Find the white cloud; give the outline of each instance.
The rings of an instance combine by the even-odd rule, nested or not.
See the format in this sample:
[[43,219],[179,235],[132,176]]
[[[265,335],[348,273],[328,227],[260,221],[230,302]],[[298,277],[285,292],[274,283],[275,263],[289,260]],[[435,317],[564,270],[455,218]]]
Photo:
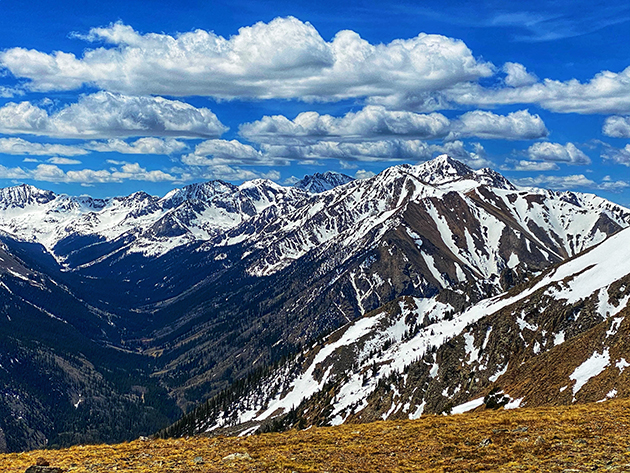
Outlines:
[[17,96],[24,95],[24,91],[20,89],[2,86],[0,86],[0,98],[11,98]]
[[506,159],[506,165],[500,167],[502,170],[519,171],[545,171],[560,170],[559,166],[555,162],[538,161],[516,160]]
[[21,180],[29,178],[29,172],[19,167],[11,168],[6,167],[0,164],[0,179],[14,179]]
[[331,141],[324,141],[308,145],[267,145],[263,147],[266,153],[273,157],[293,160],[317,162],[323,159],[339,159],[344,168],[351,168],[350,163],[355,162],[407,161],[414,162],[430,159],[437,155],[446,153],[453,157],[465,162],[470,166],[476,168],[486,167],[493,164],[485,158],[482,145],[476,143],[472,145],[473,151],[467,149],[465,144],[461,141],[448,142],[442,145],[430,144],[420,140],[388,140],[384,141],[372,141],[343,143]]
[[605,159],[610,160],[618,164],[621,164],[626,166],[630,166],[630,144],[627,144],[624,148],[618,149],[604,143],[604,149],[601,156]]
[[[477,80],[498,74],[496,67],[475,57],[463,41],[439,35],[421,34],[411,39],[396,39],[387,44],[371,44],[352,31],[339,31],[331,41],[326,41],[310,23],[289,17],[242,28],[228,39],[201,29],[173,36],[156,33],[140,34],[131,27],[120,23],[90,30],[89,34],[77,37],[102,44],[85,51],[81,58],[66,52],[47,53],[21,48],[12,48],[0,52],[0,67],[22,81],[21,87],[37,91],[76,90],[85,85],[128,95],[207,96],[223,99],[260,99],[283,98],[310,101],[336,101],[351,98],[367,98],[369,103],[400,110],[431,111],[462,106],[490,107],[512,104],[534,104],[557,113],[610,114],[630,114],[630,66],[621,72],[601,71],[584,83],[576,79],[561,81],[550,78],[539,80],[521,64],[507,61],[501,69],[503,75],[490,87],[481,86]],[[16,94],[21,90],[3,88],[0,93],[7,96]]]
[[620,191],[626,188],[630,187],[630,183],[621,180],[617,181],[606,181],[598,183],[588,178],[582,174],[578,175],[558,176],[543,176],[522,178],[513,180],[517,185],[529,187],[544,187],[556,190],[579,189],[585,189],[604,190],[616,192]]
[[47,162],[52,164],[63,165],[77,165],[82,163],[82,162],[78,160],[60,157],[53,157],[49,159],[48,158]]
[[276,171],[272,170],[267,173],[261,173],[255,170],[245,169],[238,166],[232,166],[225,164],[218,164],[206,167],[204,167],[202,172],[196,172],[196,173],[184,176],[187,180],[202,179],[214,180],[217,179],[228,181],[239,181],[250,180],[260,178],[265,178],[273,180],[277,180],[280,178],[280,174]]
[[29,102],[9,103],[0,108],[0,133],[11,134],[22,133],[67,138],[102,138],[136,136],[166,136],[211,137],[219,136],[227,130],[210,110],[205,108],[197,108],[180,101],[169,100],[159,97],[134,97],[104,92],[99,92],[81,96],[77,102],[66,106],[57,112],[50,114],[45,110]]
[[283,181],[283,185],[293,186],[295,184],[301,180],[301,179],[293,175],[287,178]]
[[354,177],[356,178],[354,179],[366,179],[375,176],[375,173],[371,171],[361,170],[357,170]]
[[507,73],[504,80],[505,84],[511,87],[520,87],[530,85],[535,83],[539,80],[534,74],[529,73],[523,65],[518,63],[508,62],[503,65],[503,72]]
[[12,168],[8,168],[0,165],[0,179],[15,179],[24,180],[28,179],[38,181],[65,183],[77,183],[85,185],[100,183],[118,183],[129,180],[159,182],[168,181],[175,181],[179,179],[176,176],[159,170],[148,171],[137,163],[125,163],[121,167],[108,170],[98,170],[88,169],[64,171],[58,166],[54,164],[39,164],[34,169]]
[[280,179],[281,175],[277,170],[271,170],[266,173],[263,173],[262,176],[263,178],[275,181],[277,181]]
[[568,163],[566,164],[582,165],[591,164],[590,158],[572,143],[568,143],[564,145],[558,143],[544,142],[538,142],[530,146],[527,151],[529,159],[536,161],[546,161]]
[[181,141],[174,139],[164,139],[152,137],[145,137],[132,142],[127,142],[120,139],[110,139],[106,141],[93,141],[84,146],[88,149],[100,152],[114,152],[124,154],[164,155],[170,155],[182,151],[187,148],[187,144]]
[[53,155],[62,156],[78,156],[88,154],[88,151],[78,146],[71,146],[55,144],[37,143],[30,142],[20,138],[0,138],[0,154],[19,155],[42,156],[49,156]]
[[630,113],[630,67],[618,73],[607,71],[598,72],[590,81],[582,82],[575,79],[564,81],[548,79],[528,85],[519,87],[485,88],[476,83],[461,84],[446,92],[442,100],[446,103],[477,106],[491,106],[513,104],[536,104],[548,110],[558,113],[603,114],[619,114]]
[[618,138],[630,138],[630,116],[613,116],[607,118],[604,123],[603,128],[603,134],[607,136]]
[[322,115],[313,111],[300,113],[294,120],[290,120],[283,115],[265,116],[261,120],[241,125],[240,134],[248,139],[258,142],[282,144],[303,141],[313,141],[329,139],[333,139],[350,141],[377,138],[402,136],[423,139],[431,139],[444,136],[448,133],[450,122],[445,116],[437,113],[426,115],[409,112],[401,112],[389,111],[380,106],[368,106],[357,112],[350,112],[342,117],[334,117],[330,115]]
[[459,137],[475,137],[487,139],[528,140],[542,138],[547,136],[548,132],[542,119],[537,115],[532,115],[526,110],[522,110],[510,113],[507,115],[498,115],[490,112],[477,110],[465,113],[454,124],[452,136]]
[[302,144],[320,141],[357,142],[390,138],[420,139],[429,140],[443,138],[453,139],[467,137],[477,137],[487,139],[497,139],[520,140],[546,137],[548,132],[542,119],[537,115],[532,115],[526,110],[500,115],[484,111],[473,111],[464,114],[457,119],[451,120],[439,113],[423,114],[406,111],[391,111],[381,106],[367,106],[358,112],[350,112],[340,118],[311,111],[300,113],[293,121],[281,115],[267,116],[257,121],[241,125],[239,131],[242,136],[254,142],[274,144]]
[[236,140],[207,140],[197,145],[194,152],[182,157],[182,163],[194,166],[239,165],[261,165],[265,166],[280,165],[288,165],[289,161],[283,156],[275,156],[274,154],[258,150],[251,146],[240,142]]
[[421,34],[411,39],[397,39],[388,44],[370,44],[353,31],[339,31],[330,42],[325,41],[310,23],[289,17],[238,29],[238,34],[227,39],[208,31],[198,30],[173,36],[153,33],[144,35],[121,23],[93,29],[83,39],[106,44],[87,51],[79,59],[72,53],[56,52],[50,54],[22,48],[11,48],[0,53],[0,64],[18,78],[27,79],[26,86],[35,91],[74,90],[85,84],[126,94],[183,96],[200,95],[227,99],[238,98],[295,98],[303,100],[333,100],[370,96],[388,96],[401,91],[417,94],[445,89],[455,84],[490,76],[494,69],[491,64],[477,60],[462,41],[438,35]]

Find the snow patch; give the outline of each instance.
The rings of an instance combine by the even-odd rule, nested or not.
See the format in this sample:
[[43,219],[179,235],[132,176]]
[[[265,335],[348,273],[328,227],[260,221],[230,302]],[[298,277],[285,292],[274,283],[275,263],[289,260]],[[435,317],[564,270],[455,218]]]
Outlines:
[[619,369],[620,373],[624,373],[622,372],[626,369],[624,368],[630,367],[630,363],[629,363],[624,359],[626,358],[621,358],[616,364],[615,366]]
[[575,396],[584,385],[587,384],[590,379],[597,376],[604,371],[610,362],[610,357],[608,347],[600,354],[596,352],[588,359],[575,369],[573,373],[568,377],[576,382],[573,387],[573,399],[575,402]]
[[461,414],[472,410],[484,404],[484,398],[477,398],[479,399],[472,400],[454,407],[451,411],[451,414]]
[[511,409],[515,409],[520,408],[524,399],[522,396],[521,398],[515,399],[508,402],[503,408],[507,410]]
[[508,268],[512,269],[516,267],[520,262],[520,261],[517,254],[513,253],[512,253],[507,263]]
[[564,343],[565,339],[565,335],[564,331],[560,331],[559,333],[555,334],[554,339],[554,346],[560,345],[560,344]]
[[423,400],[423,401],[420,405],[416,407],[416,410],[412,413],[409,414],[409,418],[410,420],[414,420],[419,419],[422,415],[424,411],[426,404],[426,400]]
[[508,364],[506,362],[506,364],[503,368],[498,371],[493,375],[489,377],[489,381],[492,382],[496,382],[499,377],[506,373],[508,368]]

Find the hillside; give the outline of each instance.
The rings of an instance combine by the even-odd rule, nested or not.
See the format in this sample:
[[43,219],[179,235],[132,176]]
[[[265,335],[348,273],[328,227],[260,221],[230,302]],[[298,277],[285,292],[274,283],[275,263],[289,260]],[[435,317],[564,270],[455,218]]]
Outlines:
[[182,473],[243,472],[250,471],[305,472],[435,472],[494,471],[499,472],[532,471],[545,472],[630,471],[630,459],[628,427],[630,423],[630,401],[626,399],[569,406],[507,410],[481,409],[471,413],[447,416],[428,416],[412,421],[383,421],[368,424],[294,430],[280,434],[265,434],[247,437],[194,437],[166,440],[139,440],[126,444],[78,446],[63,450],[50,450],[0,455],[0,470],[6,473],[22,473],[39,458],[46,459],[53,466],[77,473],[89,473],[175,471]]
[[593,248],[548,270],[500,295],[473,303],[458,291],[444,291],[432,298],[401,298],[341,328],[320,344],[316,344],[272,371],[233,397],[227,395],[211,401],[185,417],[165,433],[172,435],[218,430],[253,432],[257,430],[282,429],[297,425],[335,425],[345,422],[366,422],[382,419],[414,419],[424,414],[461,411],[475,407],[492,391],[498,404],[516,407],[565,404],[629,396],[627,362],[630,358],[630,323],[626,316],[630,310],[630,229],[625,229]]
[[[310,414],[298,416],[316,425],[338,423],[360,414],[364,420],[410,416],[446,410],[484,395],[492,380],[506,369],[504,351],[531,354],[537,342],[546,352],[562,331],[565,341],[605,321],[600,309],[618,305],[614,297],[588,296],[602,301],[595,316],[570,323],[575,304],[558,311],[563,324],[546,327],[534,314],[521,317],[514,312],[496,323],[517,328],[509,336],[515,345],[497,343],[501,330],[460,333],[467,325],[522,299],[491,299],[521,284],[527,285],[551,265],[559,264],[619,234],[630,225],[630,210],[593,195],[517,187],[492,169],[475,170],[445,155],[420,164],[394,166],[369,179],[349,180],[339,175],[313,176],[304,190],[258,179],[235,186],[218,180],[194,184],[157,197],[142,193],[104,199],[65,196],[23,185],[0,190],[0,239],[6,264],[0,274],[4,308],[0,307],[0,326],[8,343],[0,344],[0,411],[8,413],[0,421],[8,451],[89,441],[117,441],[144,435],[164,427],[206,400],[212,400],[212,416],[194,414],[194,431],[252,421],[269,421],[299,406]],[[113,415],[102,422],[102,398],[120,400],[116,412],[127,419],[145,418],[130,431],[121,430]],[[496,357],[480,363],[471,353],[481,353],[486,335]],[[90,434],[85,438],[72,435],[75,426],[85,426]],[[546,332],[530,343],[529,325]],[[72,343],[46,334],[72,334]],[[463,351],[470,355],[465,365],[440,359],[462,360]]]

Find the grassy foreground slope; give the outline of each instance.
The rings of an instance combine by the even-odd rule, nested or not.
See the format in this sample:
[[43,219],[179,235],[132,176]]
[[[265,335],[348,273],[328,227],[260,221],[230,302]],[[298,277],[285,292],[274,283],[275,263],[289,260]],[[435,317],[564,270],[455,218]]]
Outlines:
[[630,400],[613,400],[600,403],[513,410],[486,410],[451,416],[427,416],[415,421],[391,421],[357,425],[353,424],[247,437],[200,437],[164,440],[142,440],[116,445],[79,446],[61,450],[36,451],[0,455],[0,471],[7,473],[23,472],[40,457],[68,472],[242,472],[259,471],[282,472],[358,472],[479,471],[630,471]]

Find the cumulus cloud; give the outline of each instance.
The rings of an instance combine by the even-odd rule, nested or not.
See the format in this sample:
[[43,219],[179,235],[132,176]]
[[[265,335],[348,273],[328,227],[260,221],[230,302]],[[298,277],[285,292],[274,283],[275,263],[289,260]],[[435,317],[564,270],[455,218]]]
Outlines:
[[335,101],[352,98],[367,98],[369,103],[399,110],[433,111],[461,106],[489,107],[512,104],[534,104],[557,113],[610,114],[630,114],[630,67],[620,72],[601,71],[584,83],[576,79],[561,81],[548,78],[540,80],[520,63],[506,62],[500,70],[506,75],[497,79],[491,87],[481,86],[479,79],[495,76],[498,70],[492,64],[476,58],[463,41],[439,35],[421,34],[411,39],[397,39],[387,44],[371,44],[352,31],[344,30],[337,33],[331,41],[326,41],[310,23],[289,16],[239,29],[238,33],[228,38],[201,29],[172,36],[158,33],[141,34],[122,22],[91,29],[88,34],[74,36],[97,44],[80,55],[58,51],[50,54],[32,49],[12,48],[0,52],[0,67],[23,82],[17,89],[0,89],[3,96],[14,96],[24,87],[34,91],[75,90],[87,85],[101,89],[130,95],[209,96],[221,99],[295,99],[309,101]]
[[606,144],[604,144],[604,149],[601,156],[605,159],[612,161],[618,164],[621,164],[626,166],[630,166],[630,144],[628,144],[623,148],[619,149]]
[[582,174],[578,175],[558,176],[545,176],[541,175],[537,177],[530,177],[512,180],[518,185],[528,187],[544,187],[556,190],[581,189],[606,190],[606,191],[619,192],[626,188],[630,187],[630,183],[621,180],[613,181],[609,179],[602,182],[598,183],[588,178]]
[[421,34],[411,39],[397,39],[387,44],[371,44],[352,31],[339,31],[331,41],[325,41],[311,23],[288,17],[239,29],[238,33],[227,39],[205,30],[198,30],[173,36],[155,33],[141,34],[128,25],[116,23],[103,28],[94,28],[82,39],[105,44],[85,51],[82,57],[63,52],[46,53],[22,48],[11,48],[0,53],[0,65],[19,78],[26,79],[28,88],[35,91],[74,90],[85,84],[126,94],[183,96],[198,95],[227,99],[238,98],[295,98],[303,100],[333,100],[370,96],[389,96],[402,90],[417,94],[445,89],[453,85],[493,75],[494,66],[476,59],[463,41],[439,35]]
[[0,86],[0,98],[10,98],[22,95],[24,95],[24,91],[20,89],[3,86]]
[[49,156],[53,155],[62,156],[78,156],[87,154],[89,152],[80,147],[55,144],[35,143],[19,138],[0,138],[0,154],[19,155],[42,156]]
[[174,139],[164,139],[152,137],[145,137],[132,142],[127,142],[120,139],[110,139],[106,141],[93,141],[84,146],[90,150],[100,152],[114,152],[124,154],[164,155],[170,155],[182,151],[187,148],[187,144],[181,141]]
[[195,169],[195,172],[183,175],[182,178],[189,181],[190,180],[203,179],[214,180],[218,179],[228,181],[241,181],[262,178],[276,181],[280,179],[280,173],[275,170],[271,170],[265,173],[262,173],[256,170],[242,168],[239,166],[232,166],[225,164],[216,164],[211,166],[200,168],[201,171]]
[[607,118],[604,123],[603,128],[603,134],[610,137],[621,138],[630,138],[630,116],[613,116]]
[[21,180],[29,178],[29,172],[19,167],[10,168],[0,165],[0,179],[10,179]]
[[537,161],[518,160],[506,159],[506,164],[500,167],[502,170],[515,171],[545,171],[560,170],[559,166],[555,162]]
[[532,115],[526,110],[522,110],[503,115],[499,115],[485,111],[474,111],[468,112],[463,115],[455,122],[451,136],[460,137],[475,137],[486,139],[529,140],[547,137],[548,132],[542,119],[537,115]]
[[387,140],[385,141],[350,142],[349,143],[329,141],[324,141],[308,145],[269,145],[263,147],[266,153],[274,157],[313,163],[326,159],[336,159],[343,163],[343,168],[349,168],[353,162],[423,161],[445,153],[455,158],[463,161],[473,168],[487,167],[492,164],[485,156],[483,147],[477,143],[470,145],[474,149],[470,150],[462,141],[447,142],[441,145],[428,143],[420,140]]
[[340,118],[311,111],[300,113],[293,121],[282,115],[264,116],[261,120],[241,125],[239,131],[242,136],[254,142],[273,144],[294,144],[313,143],[319,141],[332,141],[347,142],[373,140],[382,140],[386,138],[397,138],[429,140],[443,138],[453,139],[468,137],[477,137],[487,139],[500,139],[517,140],[542,138],[547,136],[548,132],[542,119],[537,115],[532,115],[526,110],[500,115],[484,111],[473,111],[464,114],[457,119],[451,120],[439,113],[423,114],[406,111],[392,111],[380,106],[367,106],[358,112],[350,112]]
[[444,93],[443,102],[462,105],[483,106],[491,106],[513,104],[536,104],[548,110],[559,113],[602,114],[619,114],[630,113],[630,66],[619,73],[608,71],[599,72],[590,80],[586,82],[581,82],[575,79],[567,81],[562,81],[547,79],[528,85],[517,87],[484,88],[477,83],[471,83],[461,84]]
[[11,134],[31,134],[65,138],[102,138],[136,136],[148,136],[217,137],[228,130],[208,108],[196,108],[184,102],[164,99],[160,97],[134,97],[106,92],[98,92],[93,94],[81,96],[78,101],[50,114],[44,109],[29,102],[9,103],[0,108],[0,133]]
[[241,125],[240,135],[250,140],[261,143],[281,143],[326,140],[334,139],[347,141],[373,139],[388,137],[405,137],[423,139],[432,139],[446,136],[450,128],[450,120],[440,113],[424,114],[390,111],[380,106],[368,106],[357,112],[350,112],[341,117],[334,117],[330,115],[322,115],[313,111],[300,113],[293,121],[281,115],[271,116],[265,116],[261,120]]
[[301,179],[297,177],[292,175],[284,180],[282,183],[284,185],[292,186],[301,180]]
[[285,156],[278,156],[264,150],[258,150],[251,146],[240,142],[236,140],[215,140],[207,140],[197,145],[194,152],[182,157],[182,163],[194,166],[239,165],[261,165],[265,166],[280,165],[288,165],[289,163]]
[[103,183],[118,183],[129,180],[159,182],[179,180],[176,176],[159,170],[148,170],[137,163],[126,163],[117,168],[96,170],[92,169],[73,170],[65,171],[55,164],[39,164],[34,169],[14,168],[5,167],[0,165],[0,179],[9,179],[30,180],[61,183],[78,183],[84,185]]
[[518,63],[508,62],[503,65],[503,72],[507,73],[504,80],[505,84],[511,87],[520,87],[535,84],[539,79],[533,74],[529,73],[523,65]]
[[564,145],[558,143],[544,142],[538,142],[529,147],[527,151],[528,158],[534,161],[543,161],[558,162],[577,165],[584,165],[592,163],[590,158],[572,143],[568,143]]

